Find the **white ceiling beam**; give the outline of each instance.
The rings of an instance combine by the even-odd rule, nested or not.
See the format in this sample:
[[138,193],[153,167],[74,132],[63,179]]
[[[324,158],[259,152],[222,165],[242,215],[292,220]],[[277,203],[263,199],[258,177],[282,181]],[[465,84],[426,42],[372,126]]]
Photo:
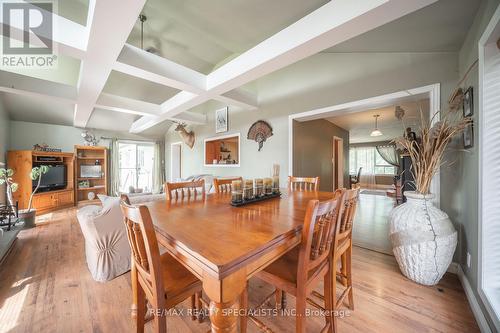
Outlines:
[[[130,128],[130,133],[139,133],[165,120],[177,119],[182,114],[194,106],[201,104],[208,99],[202,95],[198,95],[184,91],[183,91],[178,93],[163,103],[161,105],[161,114],[155,117],[143,117],[135,121]],[[176,113],[173,116],[168,115]],[[175,112],[178,110],[182,110],[183,111]]]
[[315,11],[306,16],[217,69],[207,76],[207,91],[217,94],[221,94],[303,59],[342,42],[364,33],[433,3],[438,0],[413,0],[409,1],[393,0],[366,0],[362,1],[342,0],[335,0],[327,3]]
[[[58,13],[51,14],[53,19],[53,24],[52,39],[54,46],[55,54],[62,54],[80,59],[84,58],[88,39],[88,29],[84,26],[56,14]],[[24,41],[23,22],[15,20],[11,21],[9,25],[3,21],[3,15],[1,15],[0,20],[2,27],[2,34],[5,36],[9,30],[10,34],[10,38],[20,41]],[[44,46],[43,42],[39,40],[39,39],[33,32],[29,31],[29,39],[33,45],[40,46]],[[44,10],[29,3],[24,1],[20,1],[28,6],[32,6],[35,10]],[[42,33],[42,37],[49,38],[50,36]],[[10,19],[18,19],[18,17],[13,17]]]
[[[207,76],[196,71],[128,44],[126,44],[116,62],[113,69],[120,72],[139,78],[184,91],[200,95],[206,94],[206,84]],[[236,89],[222,96],[207,96],[207,99],[214,98],[228,104],[249,109],[254,109],[258,107],[257,99],[255,95],[242,89]]]
[[[145,0],[114,0],[98,1],[94,0],[89,2],[89,13],[91,20],[86,56],[80,67],[80,72],[79,81],[77,87],[78,92],[77,103],[75,107],[74,124],[77,127],[85,127],[90,117],[96,102],[123,47],[144,5]],[[119,14],[113,15],[117,10],[119,8]]]
[[200,125],[206,125],[207,123],[207,119],[206,115],[205,115],[198,113],[188,111],[184,111],[176,116],[176,117],[168,119],[168,120],[176,122],[182,122],[187,124]]
[[160,114],[161,110],[160,105],[139,100],[136,100],[120,96],[110,94],[106,93],[101,93],[97,101],[95,106],[96,108],[118,112],[148,116],[155,116]]
[[128,44],[125,44],[115,64],[113,69],[121,72],[127,74],[164,85],[177,89],[199,94],[205,92],[206,82],[206,76],[203,74],[191,69]]
[[[0,71],[0,91],[16,94],[28,97],[42,98],[56,102],[68,104],[76,104],[77,89],[73,86],[45,80],[6,71]],[[161,114],[161,105],[133,99],[107,93],[101,93],[96,104],[96,108],[118,112],[148,116]],[[192,112],[184,112],[168,120],[200,125],[206,123],[206,116]]]
[[[141,115],[148,116],[158,116],[161,112],[161,105],[114,95],[106,93],[101,93],[96,104],[96,108],[118,112]],[[206,116],[204,115],[192,112],[184,112],[168,120],[200,125],[206,124]]]
[[[328,3],[257,45],[214,71],[207,76],[206,97],[213,98],[225,94],[245,84],[340,43],[436,2],[438,0],[413,0],[409,1],[395,0],[365,0],[361,1],[343,0],[335,0]],[[171,108],[163,108],[161,116],[145,119],[140,119],[133,123],[131,131],[135,133],[141,132],[170,117],[203,103],[207,100],[196,96],[184,96],[182,103],[175,103]]]
[[215,95],[214,99],[227,104],[251,110],[258,108],[258,101],[256,95],[241,88],[237,88],[220,95]]

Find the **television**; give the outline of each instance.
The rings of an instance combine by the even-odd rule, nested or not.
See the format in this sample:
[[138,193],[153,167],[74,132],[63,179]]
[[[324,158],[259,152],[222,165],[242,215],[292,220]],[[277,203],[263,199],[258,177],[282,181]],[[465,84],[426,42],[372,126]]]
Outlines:
[[[47,173],[42,175],[41,180],[39,191],[43,192],[44,191],[48,191],[62,189],[66,188],[67,180],[66,165],[49,165],[49,169]],[[32,187],[34,191],[37,185],[37,180],[32,182]]]

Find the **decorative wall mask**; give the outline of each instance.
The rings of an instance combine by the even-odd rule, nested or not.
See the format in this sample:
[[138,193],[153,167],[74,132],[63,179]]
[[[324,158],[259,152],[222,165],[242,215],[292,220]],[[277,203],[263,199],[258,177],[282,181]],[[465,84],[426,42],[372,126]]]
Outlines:
[[177,131],[181,137],[183,142],[190,148],[192,149],[194,145],[195,141],[195,135],[193,131],[192,130],[188,132],[185,128],[187,125],[183,123],[177,123],[177,125],[175,129],[176,133]]
[[267,139],[273,135],[272,128],[266,121],[260,120],[256,122],[250,127],[250,128],[247,135],[247,139],[256,141],[259,145],[258,151],[262,150],[263,144]]

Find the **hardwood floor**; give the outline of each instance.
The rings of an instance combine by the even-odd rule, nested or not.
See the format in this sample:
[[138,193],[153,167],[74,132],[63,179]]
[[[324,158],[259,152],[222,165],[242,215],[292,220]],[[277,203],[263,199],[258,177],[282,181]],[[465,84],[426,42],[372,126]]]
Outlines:
[[[130,274],[125,274],[107,283],[100,283],[92,280],[85,261],[84,242],[75,214],[75,208],[44,215],[39,221],[47,221],[33,229],[22,231],[12,251],[0,269],[0,332],[134,332],[134,327],[129,315],[129,308],[131,299]],[[346,308],[345,317],[339,319],[338,332],[479,332],[478,328],[457,276],[447,274],[437,287],[426,287],[415,284],[402,276],[393,257],[355,247],[353,264],[355,311],[349,313]],[[168,317],[168,332],[207,332],[209,328],[208,320],[200,325],[185,315]],[[275,317],[267,316],[261,319],[276,332],[294,332],[294,317],[279,316]],[[259,303],[272,291],[271,287],[253,278],[250,282],[249,299],[251,307]],[[323,317],[312,317],[307,320],[308,332],[317,332],[323,325]],[[294,297],[288,296],[288,309],[294,309]],[[248,332],[258,332],[257,328],[249,321]],[[187,301],[177,308],[181,311],[189,305]],[[151,332],[151,324],[147,323],[147,331]]]
[[353,243],[358,246],[375,251],[392,255],[392,248],[389,236],[389,215],[395,204],[395,199],[382,195],[364,194],[362,189],[360,195],[360,201],[359,201],[353,228]]

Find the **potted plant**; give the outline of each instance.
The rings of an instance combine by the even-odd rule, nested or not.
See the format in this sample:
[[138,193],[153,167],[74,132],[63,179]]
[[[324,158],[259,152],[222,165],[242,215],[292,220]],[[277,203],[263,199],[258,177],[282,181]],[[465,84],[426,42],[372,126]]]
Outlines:
[[35,226],[36,209],[32,209],[32,205],[33,197],[39,188],[41,183],[42,175],[47,173],[50,167],[46,165],[41,165],[43,166],[33,167],[30,173],[30,177],[33,181],[37,181],[37,185],[31,193],[27,209],[21,210],[19,212],[19,218],[23,219],[25,228],[30,228]]
[[443,164],[443,155],[452,138],[463,131],[471,122],[471,118],[465,118],[457,111],[462,103],[455,100],[446,112],[440,112],[441,119],[431,126],[436,113],[428,120],[423,117],[421,111],[421,125],[419,132],[418,139],[407,135],[394,141],[408,153],[412,163],[411,171],[414,177],[415,191],[404,192],[407,202],[393,209],[391,213],[390,236],[395,257],[403,274],[411,280],[424,285],[436,285],[447,270],[452,260],[457,243],[457,233],[446,213],[435,207],[432,202],[434,194],[430,193],[430,189],[432,178]]
[[13,207],[14,205],[13,197],[13,193],[17,191],[18,187],[17,183],[13,182],[12,177],[14,175],[14,171],[11,169],[0,168],[0,185],[6,184],[6,189],[7,199],[10,206]]

